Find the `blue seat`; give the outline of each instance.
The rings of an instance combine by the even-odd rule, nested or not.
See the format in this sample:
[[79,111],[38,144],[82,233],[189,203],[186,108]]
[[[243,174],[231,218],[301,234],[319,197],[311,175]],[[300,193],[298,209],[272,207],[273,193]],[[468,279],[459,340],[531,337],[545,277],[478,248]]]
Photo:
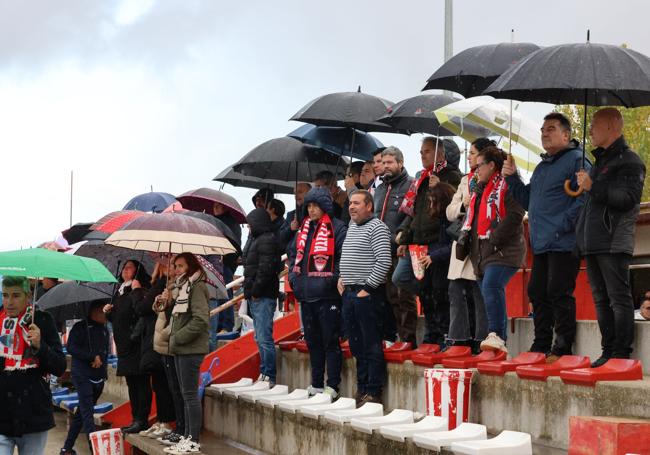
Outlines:
[[103,402],[105,403],[100,403],[94,406],[94,412],[102,414],[107,412],[113,409],[113,403],[109,402]]
[[66,400],[73,400],[78,398],[78,394],[76,393],[72,393],[70,394],[58,395],[54,397],[53,398],[54,403],[58,406],[60,406],[63,401]]

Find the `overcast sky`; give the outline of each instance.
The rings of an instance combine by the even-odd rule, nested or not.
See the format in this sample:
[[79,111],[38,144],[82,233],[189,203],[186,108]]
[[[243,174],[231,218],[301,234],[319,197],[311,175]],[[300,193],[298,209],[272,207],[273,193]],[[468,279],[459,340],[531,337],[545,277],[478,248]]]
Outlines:
[[[75,170],[73,222],[94,221],[109,211],[118,210],[133,196],[151,189],[178,194],[200,186],[219,187],[211,178],[256,145],[271,138],[284,135],[300,124],[286,120],[311,99],[326,93],[357,89],[395,101],[418,94],[428,77],[443,63],[444,1],[332,0],[326,2],[288,1],[225,2],[212,0],[0,0],[0,191],[4,198],[0,250],[32,246],[51,239],[68,226],[70,170]],[[510,28],[516,29],[516,40],[546,45],[584,41],[590,28],[592,41],[619,45],[626,42],[631,48],[650,56],[649,2],[643,0],[521,1],[454,1],[454,52],[482,44],[510,41]],[[397,145],[407,154],[406,165],[413,173],[419,166],[419,137],[379,134],[383,143]],[[227,188],[250,210],[252,190]],[[540,117],[550,106],[521,106],[522,112]]]

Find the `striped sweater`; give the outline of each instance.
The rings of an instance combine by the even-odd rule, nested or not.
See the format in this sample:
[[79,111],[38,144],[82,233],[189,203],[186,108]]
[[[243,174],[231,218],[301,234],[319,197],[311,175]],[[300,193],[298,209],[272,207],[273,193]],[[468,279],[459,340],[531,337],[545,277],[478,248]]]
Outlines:
[[340,275],[344,285],[362,285],[366,291],[370,292],[386,282],[387,275],[392,263],[391,250],[391,237],[389,229],[383,222],[373,216],[359,225],[353,222],[350,223],[342,249],[340,264]]

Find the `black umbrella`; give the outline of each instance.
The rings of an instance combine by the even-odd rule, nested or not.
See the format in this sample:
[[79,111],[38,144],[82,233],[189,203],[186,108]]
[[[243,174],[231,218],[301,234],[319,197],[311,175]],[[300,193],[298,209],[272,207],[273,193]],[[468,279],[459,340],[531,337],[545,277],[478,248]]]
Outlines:
[[353,128],[317,126],[310,124],[305,124],[286,135],[297,139],[304,143],[325,149],[334,153],[351,157],[366,161],[372,161],[374,153],[379,149],[386,148],[377,138],[370,134]]
[[[586,106],[617,106],[634,107],[650,105],[650,58],[633,50],[612,45],[591,43],[587,34],[587,43],[567,44],[543,48],[529,55],[508,70],[486,89],[485,93],[494,97],[559,104],[584,104],[583,133],[583,164],[585,159],[584,147],[587,127]],[[571,192],[565,183],[567,193],[575,195],[580,193]]]
[[442,65],[428,80],[423,90],[434,89],[450,90],[461,94],[467,98],[479,95],[493,82],[512,65],[531,53],[538,50],[540,46],[530,43],[498,43],[500,44],[485,45],[469,48],[455,55]]
[[270,188],[275,194],[293,194],[294,189],[292,184],[278,180],[264,179],[244,175],[233,170],[231,167],[225,169],[212,180],[233,185],[231,186],[259,189]]
[[[434,113],[435,110],[454,102],[458,101],[459,99],[446,94],[421,94],[401,101],[390,107],[385,115],[378,119],[379,122],[385,123],[396,129],[403,130],[409,133],[425,133],[434,134],[440,136],[455,136],[453,132],[441,127]],[[485,136],[488,134],[479,134],[479,136]]]
[[389,132],[396,132],[393,128],[383,123],[377,122],[377,119],[384,115],[389,107],[393,104],[391,101],[361,92],[359,87],[358,92],[342,92],[329,94],[316,98],[303,107],[289,119],[321,126],[348,127],[364,131]]
[[[338,165],[341,161],[341,156],[330,152],[323,149],[305,144],[296,139],[288,137],[280,137],[262,143],[249,152],[233,166],[233,170],[242,174],[263,179],[272,179],[287,182],[312,181],[317,173],[324,170],[328,170],[343,178],[342,174],[338,169]],[[344,164],[348,162],[343,159]]]
[[102,300],[110,301],[113,294],[113,284],[105,283],[83,283],[75,281],[69,281],[60,284],[52,288],[37,301],[40,309],[45,310],[62,306]]
[[84,236],[91,232],[91,227],[93,223],[78,223],[61,232],[63,236],[69,244],[73,244],[78,242],[82,240]]
[[129,260],[136,260],[140,262],[148,274],[151,275],[155,267],[154,260],[147,254],[129,249],[106,244],[100,240],[89,240],[78,248],[73,254],[80,256],[94,258],[101,262],[107,268],[112,271],[118,271],[120,264],[124,264]]

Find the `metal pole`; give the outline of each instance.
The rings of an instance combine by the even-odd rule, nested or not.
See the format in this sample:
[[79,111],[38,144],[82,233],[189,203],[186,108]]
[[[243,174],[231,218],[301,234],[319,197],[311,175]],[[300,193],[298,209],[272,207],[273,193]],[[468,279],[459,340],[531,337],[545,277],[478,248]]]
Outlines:
[[444,62],[448,61],[453,55],[453,0],[445,0],[445,26],[444,49]]
[[73,172],[71,169],[70,178],[70,197],[69,218],[69,225],[71,228],[72,224],[73,204]]

